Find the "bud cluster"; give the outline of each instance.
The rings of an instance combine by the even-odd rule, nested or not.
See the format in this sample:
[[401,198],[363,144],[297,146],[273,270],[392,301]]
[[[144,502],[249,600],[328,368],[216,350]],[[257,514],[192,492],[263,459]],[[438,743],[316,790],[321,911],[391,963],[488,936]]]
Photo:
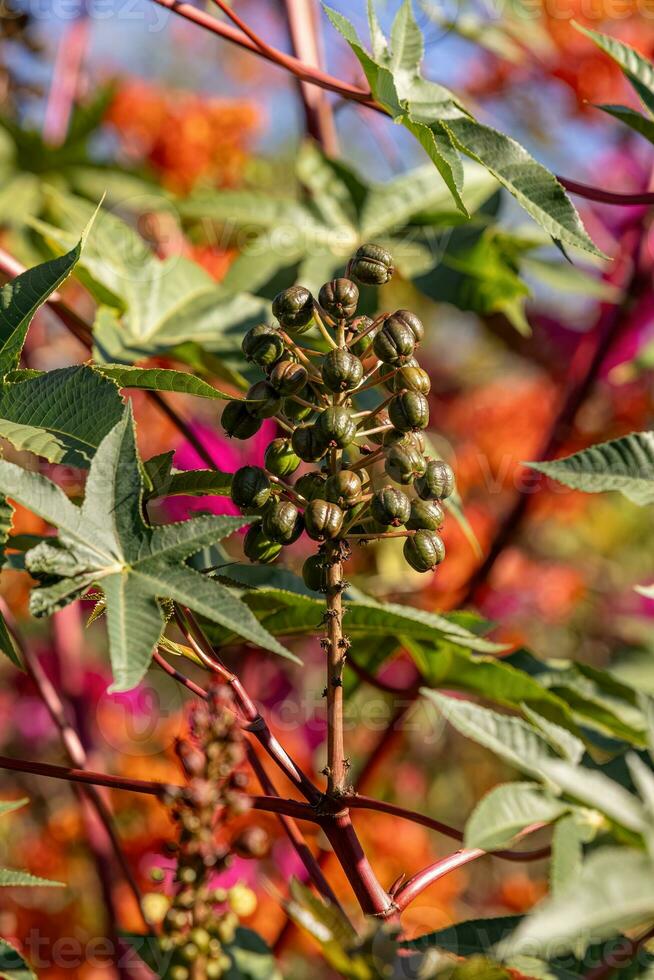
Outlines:
[[252,838],[260,851],[260,835],[255,827],[244,831],[236,841],[220,841],[217,827],[248,810],[248,801],[243,792],[245,777],[237,769],[244,757],[242,734],[234,714],[230,689],[214,685],[209,691],[208,700],[193,705],[190,722],[191,738],[178,740],[176,751],[187,779],[183,787],[168,788],[167,797],[173,819],[179,830],[178,840],[170,849],[177,857],[174,896],[169,900],[158,894],[147,895],[152,906],[164,904],[157,917],[161,922],[160,947],[170,959],[169,976],[172,980],[194,980],[198,978],[221,978],[234,968],[227,948],[234,939],[240,916],[249,916],[256,909],[256,897],[249,888],[238,884],[227,890],[211,887],[211,879],[230,864],[230,851],[244,855]]
[[[260,324],[246,333],[241,347],[247,359],[260,367],[266,377],[252,385],[243,401],[228,402],[221,422],[228,435],[246,440],[257,432],[265,418],[275,419],[285,434],[272,440],[265,453],[264,466],[244,466],[233,475],[231,498],[244,514],[260,516],[245,536],[244,552],[251,561],[269,563],[304,533],[320,544],[350,539],[364,541],[391,534],[405,536],[404,555],[411,567],[422,572],[434,570],[444,557],[444,546],[439,533],[445,516],[440,502],[454,491],[454,475],[448,464],[426,455],[423,433],[429,424],[430,377],[415,356],[424,335],[423,323],[407,309],[373,318],[357,314],[359,291],[357,284],[384,285],[394,273],[391,255],[380,245],[362,245],[348,265],[347,276],[324,283],[316,299],[302,286],[289,287],[277,295],[272,306],[278,325]],[[306,562],[303,574],[308,587],[324,591],[321,552]],[[373,390],[379,390],[382,400],[373,408],[364,408]]]

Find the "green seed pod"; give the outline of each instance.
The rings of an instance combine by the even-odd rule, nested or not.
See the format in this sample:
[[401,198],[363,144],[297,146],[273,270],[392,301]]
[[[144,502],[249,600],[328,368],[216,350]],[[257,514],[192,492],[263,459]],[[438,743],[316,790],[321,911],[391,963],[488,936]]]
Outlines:
[[261,428],[262,421],[249,412],[247,405],[243,402],[234,400],[226,404],[221,417],[221,425],[228,436],[240,439],[247,439],[254,435]]
[[269,418],[275,415],[280,411],[282,402],[279,395],[268,381],[260,381],[251,386],[246,395],[246,399],[248,403],[248,410],[255,418],[262,419]]
[[445,558],[445,548],[442,540],[438,534],[433,531],[425,530],[418,530],[415,534],[407,538],[404,544],[403,551],[406,560],[416,571],[423,572],[433,571]]
[[294,286],[280,292],[273,301],[272,312],[284,329],[297,334],[304,333],[309,327],[313,319],[313,297],[307,289],[301,286]]
[[395,396],[389,405],[388,410],[390,420],[394,427],[401,432],[414,431],[425,429],[429,423],[429,405],[426,397],[418,392],[406,391]]
[[426,530],[435,531],[440,530],[444,522],[445,515],[442,506],[436,501],[414,499],[411,503],[411,512],[410,519],[405,522],[407,529],[414,530]]
[[373,518],[379,525],[397,527],[406,523],[410,515],[411,505],[409,498],[403,491],[390,486],[384,486],[373,495],[370,505],[370,510]]
[[385,462],[385,471],[391,479],[406,486],[425,473],[427,464],[423,456],[414,446],[401,442],[390,445]]
[[416,344],[415,337],[409,326],[400,320],[388,317],[384,322],[376,336],[373,343],[373,351],[379,359],[393,367],[401,366],[409,361],[413,356]]
[[356,422],[352,419],[349,410],[342,406],[332,406],[320,413],[317,420],[316,429],[325,445],[330,448],[345,448],[352,443],[356,435],[357,429]]
[[276,542],[271,541],[263,531],[259,524],[255,524],[250,527],[245,536],[244,541],[244,555],[252,562],[257,562],[263,564],[267,564],[273,562],[279,555],[282,549],[282,545]]
[[261,509],[269,501],[271,494],[271,483],[263,469],[256,466],[244,466],[236,471],[232,477],[231,498],[236,505],[247,513]]
[[263,368],[269,368],[277,362],[283,356],[285,348],[283,340],[276,328],[267,324],[260,324],[250,329],[244,336],[241,347],[247,360],[257,364]]
[[297,540],[302,533],[304,526],[303,518],[297,507],[292,502],[283,500],[271,504],[264,513],[262,524],[263,533],[272,541],[282,544],[290,544]]
[[339,278],[331,281],[322,286],[319,293],[319,303],[329,316],[335,319],[344,319],[352,317],[356,312],[359,296],[359,290],[355,283],[345,278]]
[[418,317],[410,311],[406,310],[398,310],[388,318],[387,323],[401,324],[407,327],[413,334],[416,345],[420,343],[424,336],[424,326]]
[[327,586],[327,578],[322,556],[318,554],[308,557],[302,566],[302,574],[303,580],[306,586],[313,591],[325,593]]
[[357,251],[350,264],[350,271],[359,282],[368,285],[382,285],[388,282],[392,277],[394,270],[393,260],[391,254],[381,246],[373,244],[363,244]]
[[327,445],[315,425],[306,425],[296,428],[291,437],[291,442],[293,450],[300,459],[309,462],[316,462],[322,458],[327,451]]
[[305,509],[305,524],[308,536],[315,540],[322,541],[337,537],[341,530],[344,518],[344,514],[339,505],[318,498],[311,501]]
[[321,474],[314,470],[299,477],[295,484],[295,490],[308,501],[320,497],[325,498],[325,490],[326,478]]
[[342,349],[333,349],[323,359],[321,371],[323,383],[328,390],[336,393],[354,390],[360,384],[363,377],[363,366],[361,362],[354,354]]
[[307,369],[302,365],[289,360],[282,360],[275,365],[269,375],[269,381],[273,388],[282,395],[288,396],[298,393],[306,384],[308,376]]
[[424,473],[415,481],[415,490],[423,500],[436,499],[445,499],[453,493],[455,486],[455,478],[452,468],[442,460],[430,460],[427,464]]
[[281,437],[273,440],[266,449],[264,460],[265,469],[274,475],[280,477],[286,477],[292,474],[297,469],[300,464],[301,460],[293,451],[290,439]]
[[[373,330],[369,330],[373,322],[372,318],[366,315],[362,315],[355,318],[350,322],[349,327],[351,339],[349,346],[349,350],[358,357],[363,357],[370,348],[375,337],[381,327],[381,323]],[[358,336],[368,330],[370,331],[360,338]]]
[[359,473],[347,470],[342,470],[327,479],[325,486],[325,499],[338,505],[343,509],[349,509],[357,503],[361,495],[362,481]]
[[397,369],[396,373],[390,378],[385,383],[389,391],[397,393],[404,391],[409,391],[427,395],[431,389],[431,380],[427,371],[421,368],[414,357],[409,363]]
[[[283,400],[282,409],[284,416],[292,422],[301,422],[311,416],[313,409],[297,401],[292,397],[288,397]],[[296,394],[305,401],[313,403],[315,396],[313,389],[308,384]]]

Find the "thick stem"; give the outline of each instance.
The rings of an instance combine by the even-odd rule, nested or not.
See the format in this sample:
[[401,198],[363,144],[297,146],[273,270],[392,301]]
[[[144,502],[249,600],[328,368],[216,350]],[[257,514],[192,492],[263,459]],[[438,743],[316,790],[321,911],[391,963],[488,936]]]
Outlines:
[[[319,18],[320,14],[319,6],[316,0],[283,0],[294,53],[302,62],[319,69],[323,67],[323,49]],[[333,111],[325,90],[309,85],[305,82],[299,81],[298,86],[304,109],[307,133],[321,145],[327,155],[336,157],[339,150]]]
[[324,546],[327,584],[326,638],[327,652],[327,721],[328,727],[327,750],[328,754],[327,769],[329,795],[338,797],[347,793],[347,778],[349,763],[345,757],[343,722],[343,673],[348,643],[343,632],[343,608],[342,595],[344,578],[343,573],[343,543],[339,541]]

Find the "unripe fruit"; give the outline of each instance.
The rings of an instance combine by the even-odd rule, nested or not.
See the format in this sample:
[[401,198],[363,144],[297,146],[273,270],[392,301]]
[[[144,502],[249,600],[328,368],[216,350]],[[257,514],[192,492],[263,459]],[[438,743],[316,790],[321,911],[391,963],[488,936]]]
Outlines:
[[273,301],[272,312],[284,329],[290,332],[303,333],[308,329],[313,319],[313,297],[307,289],[301,286],[294,286],[280,292]]
[[424,336],[424,326],[418,317],[410,311],[406,310],[398,310],[387,319],[386,323],[401,324],[408,328],[413,334],[416,345],[420,343]]
[[208,950],[211,941],[211,937],[207,930],[198,926],[192,930],[190,934],[190,940],[196,945],[198,949],[204,952]]
[[260,381],[251,386],[246,395],[248,410],[255,418],[262,419],[269,418],[277,414],[281,408],[281,397],[268,381]]
[[350,271],[361,284],[373,285],[383,285],[391,279],[394,271],[392,256],[385,248],[374,244],[365,244],[360,246],[350,264]]
[[390,486],[387,486],[375,492],[370,504],[370,510],[373,517],[380,525],[398,527],[408,521],[411,511],[411,504],[409,499],[403,491]]
[[361,496],[362,481],[359,473],[346,470],[342,470],[327,479],[325,486],[325,499],[339,505],[342,509],[347,509],[355,505]]
[[268,833],[262,827],[252,826],[243,829],[232,843],[232,847],[235,853],[241,857],[248,859],[254,858],[259,859],[264,857],[269,853],[271,844]]
[[411,513],[410,518],[406,523],[407,529],[414,530],[419,530],[423,529],[427,530],[436,531],[442,527],[445,515],[442,506],[436,501],[414,499],[411,503]]
[[221,425],[228,436],[240,439],[247,439],[254,435],[261,428],[262,421],[251,413],[244,402],[234,400],[228,402],[223,410],[221,418]]
[[245,555],[250,561],[265,564],[273,562],[279,555],[282,549],[281,544],[271,541],[263,531],[259,524],[251,526],[244,538],[244,551]]
[[336,393],[355,390],[361,382],[363,377],[363,366],[361,362],[354,354],[342,349],[334,349],[327,354],[323,360],[321,370],[323,383],[328,390]]
[[379,359],[394,367],[400,366],[410,360],[413,356],[416,344],[414,333],[409,326],[400,320],[389,317],[384,322],[373,343],[373,350]]
[[188,980],[189,976],[189,970],[183,966],[179,965],[177,966],[172,966],[170,970],[170,976],[171,980]]
[[[349,346],[349,350],[358,357],[363,357],[369,349],[376,335],[381,327],[381,323],[373,330],[369,330],[373,322],[372,318],[363,314],[353,319],[349,325],[352,336]],[[357,336],[368,330],[364,337],[357,338]]]
[[428,373],[423,369],[419,365],[413,357],[410,362],[403,366],[397,369],[396,373],[386,381],[386,386],[389,391],[397,393],[405,390],[427,395],[431,389],[431,381]]
[[326,478],[317,472],[313,471],[305,474],[298,478],[295,484],[295,488],[297,492],[308,501],[320,497],[324,498],[325,494],[325,490]]
[[337,537],[342,527],[344,514],[339,506],[323,499],[315,499],[310,502],[305,510],[305,522],[307,533],[314,540],[322,541]]
[[269,368],[282,358],[285,349],[284,343],[277,329],[269,324],[260,324],[250,329],[244,336],[241,347],[246,359],[257,364],[263,368]]
[[316,425],[308,425],[296,428],[291,437],[291,442],[293,450],[300,459],[309,462],[316,462],[324,456],[327,450],[327,446],[322,436],[318,431]]
[[302,365],[289,360],[280,360],[273,368],[269,375],[269,381],[273,388],[282,395],[288,396],[299,392],[305,385],[307,381],[308,375],[307,369]]
[[[294,422],[299,422],[303,421],[311,415],[314,409],[297,401],[292,397],[288,397],[283,400],[282,410],[286,418]],[[313,389],[307,385],[295,393],[305,401],[313,403],[315,395]]]
[[290,475],[297,469],[300,464],[301,460],[294,452],[292,448],[290,439],[281,437],[273,440],[266,449],[264,460],[265,469],[274,475],[280,477],[285,477]]
[[324,593],[327,588],[326,570],[324,564],[322,556],[318,554],[308,557],[302,566],[302,574],[303,580],[306,586],[313,591]]
[[258,904],[256,895],[251,889],[241,884],[237,884],[228,890],[228,903],[233,912],[240,918],[244,918],[253,914],[256,910]]
[[290,544],[297,540],[302,533],[304,525],[303,517],[294,504],[289,501],[280,501],[270,505],[266,510],[263,517],[262,526],[263,532],[272,541],[282,544]]
[[236,505],[247,512],[255,511],[263,507],[271,497],[271,483],[263,469],[256,466],[245,466],[236,471],[232,476],[231,499]]
[[150,892],[143,896],[143,912],[149,923],[157,924],[162,923],[170,907],[170,900],[167,896],[157,892]]
[[407,538],[404,544],[403,551],[405,559],[416,571],[422,572],[433,571],[445,558],[445,548],[442,540],[437,533],[427,530],[418,530],[415,534]]
[[407,485],[425,473],[427,463],[421,453],[413,446],[402,441],[391,446],[388,451],[385,462],[385,470],[388,476],[396,482]]
[[414,431],[425,429],[429,423],[429,404],[427,398],[423,395],[413,391],[406,391],[394,396],[388,407],[388,412],[391,423],[398,430],[402,432]]
[[351,444],[356,435],[357,429],[356,422],[352,419],[349,411],[342,406],[332,406],[321,412],[317,419],[316,428],[321,440],[327,447],[344,449]]
[[424,472],[415,483],[415,490],[423,500],[436,499],[442,500],[447,498],[454,492],[455,484],[454,472],[448,464],[441,460],[430,460],[427,464]]
[[326,311],[328,315],[335,319],[343,319],[351,317],[355,314],[359,297],[359,290],[355,283],[345,278],[339,278],[331,281],[322,286],[319,293],[319,304]]

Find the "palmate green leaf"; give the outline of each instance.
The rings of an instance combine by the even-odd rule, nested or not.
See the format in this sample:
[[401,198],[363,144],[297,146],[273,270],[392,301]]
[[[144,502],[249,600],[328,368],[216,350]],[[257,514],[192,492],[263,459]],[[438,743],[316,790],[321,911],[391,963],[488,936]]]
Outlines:
[[626,106],[618,105],[599,104],[595,107],[628,126],[629,128],[643,136],[651,143],[654,143],[654,119],[650,118],[635,110]]
[[0,937],[0,976],[1,980],[37,980],[37,976],[19,952],[9,943]]
[[558,955],[575,949],[580,942],[584,946],[616,935],[622,930],[645,923],[654,916],[654,865],[646,853],[624,847],[605,847],[595,851],[585,861],[580,875],[561,893],[545,901],[527,918],[521,923],[513,934],[498,945],[498,953],[503,959],[523,952],[532,955],[547,954],[554,939]]
[[533,824],[554,822],[569,810],[570,805],[548,793],[534,783],[515,782],[495,787],[479,803],[466,823],[464,845],[470,848],[479,848],[489,851],[505,848],[511,844],[518,833]]
[[577,212],[565,191],[553,174],[535,160],[517,141],[476,121],[451,92],[441,85],[424,79],[419,72],[421,45],[420,33],[413,18],[410,0],[405,0],[397,20],[392,41],[398,48],[397,52],[382,43],[376,18],[371,25],[375,55],[366,51],[353,26],[343,15],[327,7],[326,11],[333,25],[347,41],[362,66],[373,95],[395,121],[409,130],[428,153],[444,179],[458,208],[467,213],[461,197],[461,169],[457,159],[459,152],[480,163],[510,192],[533,219],[556,240],[601,255],[585,230]]
[[647,431],[637,433],[596,445],[561,459],[545,462],[530,462],[526,465],[574,489],[590,492],[619,491],[635,504],[646,505],[654,502],[654,433]]
[[78,261],[81,254],[83,240],[81,240],[66,254],[26,271],[8,283],[0,289],[0,377],[17,368],[29,325],[36,311],[70,274]]
[[77,508],[54,483],[38,474],[29,473],[10,463],[0,460],[0,490],[60,530],[54,545],[48,540],[27,553],[26,564],[33,576],[47,576],[48,584],[32,591],[32,609],[40,615],[48,614],[79,597],[94,583],[101,587],[107,601],[106,616],[114,678],[114,691],[135,687],[147,669],[153,649],[164,627],[164,616],[158,599],[175,599],[242,638],[284,656],[292,656],[257,621],[245,604],[228,588],[185,565],[187,558],[231,533],[244,523],[240,518],[205,515],[181,523],[151,527],[142,515],[143,477],[136,452],[131,409],[126,409],[122,418],[101,443],[89,470],[83,506]]
[[437,948],[461,957],[466,957],[478,954],[488,954],[500,942],[517,929],[525,917],[516,915],[468,920],[422,936],[412,940],[403,940],[400,944],[402,949],[421,951]]
[[583,863],[583,845],[593,840],[599,828],[596,820],[592,821],[592,811],[575,811],[567,814],[557,821],[552,836],[552,852],[550,866],[550,891],[555,896],[565,891],[580,874]]
[[572,23],[576,30],[590,38],[602,50],[618,64],[649,112],[654,115],[654,65],[629,45],[612,37],[587,28],[573,21]]
[[195,375],[188,373],[174,370],[158,368],[143,368],[125,365],[101,364],[96,369],[101,375],[110,379],[120,388],[137,388],[143,390],[147,390],[182,393],[199,397],[220,400],[232,399],[236,396],[221,391]]
[[124,406],[114,383],[100,375],[88,365],[57,369],[15,382],[6,382],[0,385],[0,436],[8,440],[16,449],[29,451],[52,462],[87,468],[101,441],[122,416]]
[[214,470],[191,470],[172,472],[153,484],[152,491],[147,494],[149,498],[157,497],[182,496],[202,496],[206,495],[229,496],[231,488],[232,474]]

